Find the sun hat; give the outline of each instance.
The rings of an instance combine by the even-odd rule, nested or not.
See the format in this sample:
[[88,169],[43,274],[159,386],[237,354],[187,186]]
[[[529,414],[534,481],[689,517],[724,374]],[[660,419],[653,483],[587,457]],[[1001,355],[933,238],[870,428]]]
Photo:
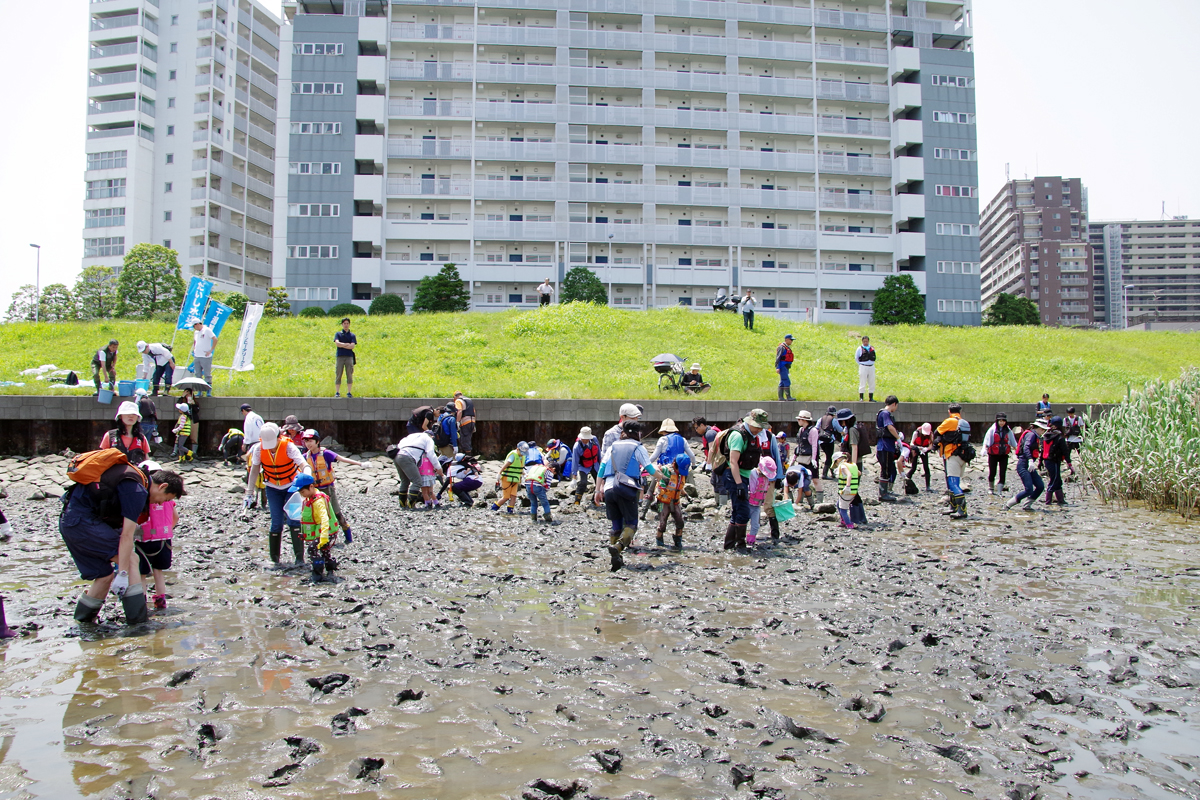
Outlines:
[[129,401],[123,401],[120,405],[113,419],[118,419],[123,415],[136,415],[140,421],[142,416],[138,407],[137,403]]
[[315,484],[315,479],[310,474],[302,473],[296,476],[296,477],[288,488],[288,490],[293,492],[298,490],[307,486],[311,486]]
[[319,434],[317,430],[313,429],[308,429],[303,432],[302,436],[302,440],[313,439],[319,439]]
[[278,425],[272,422],[268,422],[263,425],[260,430],[260,440],[262,445],[268,449],[272,449],[276,447],[278,443],[280,430]]
[[845,408],[836,412],[836,417],[839,422],[842,422],[848,420],[853,419],[855,415],[851,409]]
[[619,416],[630,418],[640,418],[642,413],[638,406],[630,403],[620,405]]
[[932,434],[932,426],[930,423],[926,423],[921,426],[920,431],[922,434],[927,436]]
[[776,476],[777,472],[777,466],[774,460],[769,458],[767,458],[760,461],[759,467],[764,476],[769,480],[773,480]]
[[152,459],[145,459],[138,466],[143,472],[149,475],[162,469],[162,465]]
[[664,419],[659,429],[659,433],[675,433],[679,431],[672,419],[668,418]]
[[1046,421],[1042,419],[1038,419],[1032,423],[1031,427],[1037,428],[1041,430],[1048,430],[1049,425]]
[[523,441],[517,443],[516,449],[523,454],[527,453],[529,449],[529,445]]
[[191,408],[185,403],[177,403],[175,406],[176,410],[180,411],[181,413],[190,414]]
[[805,421],[812,422],[813,420],[811,413],[806,410],[802,410],[797,413],[796,420],[801,421]]
[[846,459],[848,457],[846,453],[838,449],[833,455],[833,462]]
[[289,415],[284,419],[283,429],[300,429],[301,427],[296,416],[294,415]]
[[753,409],[743,420],[746,425],[766,429],[770,429],[769,417],[766,411],[762,409]]
[[701,365],[697,362],[692,364],[690,369],[693,370],[699,370],[701,369]]
[[578,438],[582,440],[590,440],[595,438],[590,427],[588,426],[584,426],[579,430]]
[[836,407],[832,405],[827,408],[827,413],[836,415],[837,411]]
[[134,395],[136,397],[145,397],[150,395],[148,390],[144,388],[139,388],[135,390]]

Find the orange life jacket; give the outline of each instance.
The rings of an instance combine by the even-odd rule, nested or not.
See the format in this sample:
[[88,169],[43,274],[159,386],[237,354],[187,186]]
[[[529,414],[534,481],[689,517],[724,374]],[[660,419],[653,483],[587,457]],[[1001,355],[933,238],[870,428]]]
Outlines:
[[304,458],[309,463],[313,470],[313,477],[318,488],[326,488],[334,483],[335,479],[333,464],[334,463],[327,461],[323,448],[315,453],[308,452],[304,452]]
[[262,472],[267,483],[279,486],[290,484],[299,470],[287,453],[287,449],[290,442],[285,439],[281,439],[275,450],[269,450],[260,446],[260,457]]

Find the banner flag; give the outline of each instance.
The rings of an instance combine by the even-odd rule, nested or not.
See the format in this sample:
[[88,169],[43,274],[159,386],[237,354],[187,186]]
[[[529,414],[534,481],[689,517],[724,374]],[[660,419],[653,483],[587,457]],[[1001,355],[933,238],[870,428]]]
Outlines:
[[231,369],[237,371],[246,371],[254,369],[253,359],[256,330],[264,309],[264,304],[251,303],[247,304]]
[[198,276],[194,276],[190,279],[178,319],[176,331],[190,329],[193,319],[204,319],[204,312],[214,285],[213,283]]

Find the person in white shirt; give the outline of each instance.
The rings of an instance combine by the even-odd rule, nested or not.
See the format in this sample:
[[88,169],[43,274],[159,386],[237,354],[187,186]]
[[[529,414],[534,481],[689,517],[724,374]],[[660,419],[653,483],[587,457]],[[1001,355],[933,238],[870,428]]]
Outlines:
[[869,337],[863,336],[861,345],[856,349],[855,358],[859,368],[859,397],[861,402],[865,390],[869,395],[869,400],[873,402],[873,393],[876,385],[875,372],[876,353],[870,342]]
[[259,442],[264,421],[262,417],[252,410],[252,406],[248,404],[242,404],[240,408],[243,418],[243,436],[242,453],[249,452],[252,447]]
[[444,474],[432,436],[426,430],[406,436],[399,441],[395,452],[394,461],[400,480],[399,496],[402,507],[416,507],[415,494],[410,492],[410,487],[419,487],[422,500],[426,509],[433,508],[434,498],[432,486],[424,486],[421,471],[421,462],[426,459],[433,467],[437,476],[444,479]]
[[539,294],[539,306],[550,305],[552,295],[554,290],[549,278],[546,278],[542,284],[537,287],[537,290]]
[[136,347],[137,351],[142,354],[145,373],[152,382],[153,386],[153,396],[158,396],[160,384],[165,377],[166,393],[170,392],[173,381],[174,370],[176,365],[172,351],[166,346],[160,343],[147,343],[143,341],[138,341]]
[[[200,319],[194,319],[192,325],[194,336],[193,351],[195,377],[208,381],[210,387],[213,382],[212,369],[213,357],[218,340],[217,336],[210,326],[204,325]],[[206,394],[211,397],[211,388]]]
[[746,294],[739,303],[739,309],[743,316],[743,322],[746,329],[753,330],[754,322],[754,314],[756,306],[756,301],[754,298],[751,290],[746,290]]

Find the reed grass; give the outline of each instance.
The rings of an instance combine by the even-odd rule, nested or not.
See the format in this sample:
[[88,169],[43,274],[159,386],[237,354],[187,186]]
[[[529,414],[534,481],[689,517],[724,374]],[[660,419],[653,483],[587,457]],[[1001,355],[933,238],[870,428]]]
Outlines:
[[1167,382],[1160,380],[1149,381],[1142,389],[1129,391],[1121,404],[1106,412],[1087,434],[1081,457],[1089,478],[1104,502],[1124,506],[1131,501],[1142,501],[1150,510],[1175,510],[1188,520],[1200,510],[1200,369],[1186,369],[1178,379]]

